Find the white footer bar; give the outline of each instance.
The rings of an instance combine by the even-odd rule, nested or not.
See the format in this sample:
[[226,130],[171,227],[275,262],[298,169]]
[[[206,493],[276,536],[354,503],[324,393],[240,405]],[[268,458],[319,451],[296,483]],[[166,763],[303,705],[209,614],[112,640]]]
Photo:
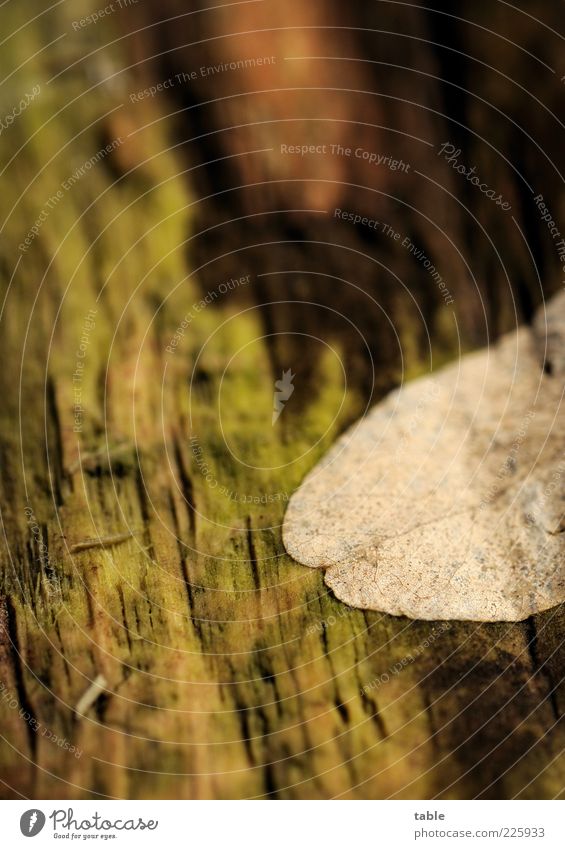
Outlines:
[[162,846],[167,848],[243,846],[247,849],[299,849],[313,847],[343,849],[360,842],[370,848],[402,849],[409,846],[476,849],[496,847],[538,847],[542,849],[563,849],[565,842],[564,829],[565,801],[454,801],[434,803],[406,801],[120,801],[51,801],[1,801],[2,847],[76,845],[128,847]]

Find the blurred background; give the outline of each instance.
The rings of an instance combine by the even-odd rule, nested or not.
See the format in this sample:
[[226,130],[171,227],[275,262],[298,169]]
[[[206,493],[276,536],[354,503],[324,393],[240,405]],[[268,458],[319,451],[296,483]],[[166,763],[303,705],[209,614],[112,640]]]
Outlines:
[[[257,297],[269,303],[281,295],[300,302],[290,309],[265,307],[264,326],[282,333],[322,327],[324,334],[338,335],[346,350],[348,376],[367,395],[373,387],[369,353],[379,361],[378,389],[398,380],[401,367],[395,334],[380,312],[405,320],[411,342],[425,357],[431,340],[438,356],[446,356],[456,342],[474,347],[530,316],[543,294],[560,286],[555,250],[544,231],[532,195],[542,194],[557,217],[563,205],[559,163],[563,87],[560,56],[559,9],[532,2],[518,9],[509,4],[456,2],[435,10],[419,3],[378,2],[341,4],[329,2],[248,3],[190,7],[170,0],[142,6],[147,26],[137,37],[139,67],[159,81],[190,73],[191,81],[173,85],[169,94],[177,109],[178,137],[191,164],[199,195],[208,199],[198,207],[197,229],[215,228],[199,239],[192,261],[208,263],[202,277],[218,274],[218,242],[237,245],[262,273],[285,270],[293,273],[260,281]],[[453,297],[453,308],[446,313],[445,299],[421,264],[401,244],[406,239],[435,266]],[[370,347],[334,316],[321,315],[307,301],[332,306],[352,317]],[[335,216],[335,208],[378,221],[378,226],[354,225]],[[325,152],[291,155],[280,151],[287,145],[323,145]],[[379,301],[374,304],[351,287],[331,283],[324,273],[347,279]],[[477,175],[482,191],[469,180],[470,172]],[[385,226],[402,235],[398,245]],[[278,369],[277,343],[271,353]]]

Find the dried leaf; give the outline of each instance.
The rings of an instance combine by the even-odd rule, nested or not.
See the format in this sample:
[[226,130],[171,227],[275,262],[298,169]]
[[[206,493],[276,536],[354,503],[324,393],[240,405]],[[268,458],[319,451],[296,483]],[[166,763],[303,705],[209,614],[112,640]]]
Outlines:
[[565,600],[565,453],[563,394],[565,367],[565,292],[539,310],[532,329],[525,326],[503,337],[496,345],[468,355],[436,373],[398,388],[347,431],[305,480],[290,502],[282,532],[288,553],[303,564],[324,569],[326,583],[341,600],[353,606],[421,619],[455,619],[485,621],[518,621]]

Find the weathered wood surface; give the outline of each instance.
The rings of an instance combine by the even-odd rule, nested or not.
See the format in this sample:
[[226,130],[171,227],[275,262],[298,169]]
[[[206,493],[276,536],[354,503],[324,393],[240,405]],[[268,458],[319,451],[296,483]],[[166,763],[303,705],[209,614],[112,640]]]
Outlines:
[[[39,80],[42,93],[0,137],[3,207],[0,248],[2,289],[1,456],[2,571],[0,596],[0,717],[3,797],[274,798],[550,797],[563,795],[563,608],[516,625],[455,624],[450,628],[349,609],[328,594],[321,576],[292,562],[283,551],[280,532],[284,499],[248,504],[241,496],[292,492],[340,431],[362,411],[368,393],[354,381],[345,392],[339,360],[318,348],[307,363],[295,357],[300,348],[267,345],[264,313],[252,308],[258,290],[256,251],[218,240],[217,255],[229,254],[196,273],[198,203],[161,99],[128,102],[141,83],[133,70],[103,84],[112,71],[99,53],[85,59],[85,44],[98,47],[92,29],[75,40],[69,23],[81,14],[75,6],[26,27],[3,46],[3,77],[29,58],[2,93],[3,113]],[[270,425],[273,384],[284,363],[308,378],[276,429]],[[102,158],[54,203],[25,255],[17,249],[49,200],[81,165],[118,137],[124,142]],[[249,273],[251,283],[200,310],[173,353],[166,351],[177,329],[206,291]],[[426,349],[410,343],[410,300],[395,296],[390,305],[406,326],[406,370],[412,375],[426,368]],[[107,690],[80,719],[73,708],[98,674],[107,679]],[[29,19],[31,4],[9,4],[0,10],[9,33]],[[380,393],[398,378],[397,366],[380,359],[375,382]],[[128,65],[128,40],[107,49],[105,61]],[[63,31],[68,35],[56,48],[32,55]],[[449,333],[439,359],[456,351]],[[47,80],[75,60],[79,64],[47,85]],[[389,680],[363,694],[362,688],[384,675]],[[48,737],[53,735],[78,749],[74,754]],[[205,482],[204,461],[218,485]],[[240,496],[238,500],[219,494],[221,487]],[[106,545],[80,545],[96,537]],[[77,398],[84,409],[75,420]]]

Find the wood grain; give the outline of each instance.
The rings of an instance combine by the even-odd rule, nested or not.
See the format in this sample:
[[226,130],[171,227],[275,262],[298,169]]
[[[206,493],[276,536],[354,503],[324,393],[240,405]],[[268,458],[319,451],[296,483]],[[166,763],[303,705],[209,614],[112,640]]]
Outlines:
[[[19,90],[42,79],[42,96],[0,138],[1,167],[22,146],[3,181],[4,221],[0,245],[3,314],[0,422],[2,547],[0,598],[0,712],[2,795],[6,798],[369,798],[543,797],[563,794],[563,613],[560,607],[518,626],[457,623],[421,652],[432,625],[349,609],[329,594],[320,575],[291,562],[282,549],[280,528],[287,496],[348,423],[362,412],[367,393],[354,384],[345,390],[338,357],[317,349],[304,366],[309,391],[297,389],[298,405],[288,404],[280,429],[269,426],[276,363],[265,339],[265,314],[254,306],[258,267],[250,254],[219,242],[218,254],[230,253],[210,274],[195,273],[193,244],[199,204],[161,100],[131,105],[127,96],[139,83],[125,72],[111,85],[99,56],[68,48],[69,37],[57,52],[41,52],[17,75]],[[17,248],[50,198],[79,166],[118,137],[124,141],[87,171],[50,211],[25,255]],[[206,292],[249,273],[252,282],[240,298],[219,297],[202,309],[172,354],[166,351],[178,328]],[[2,64],[11,69],[46,43],[40,21],[9,42]],[[73,708],[99,674],[109,683],[85,717],[78,717]],[[395,367],[383,357],[377,362],[379,394],[395,380]],[[405,366],[411,374],[424,370],[427,357],[413,345]],[[27,21],[26,7],[9,5],[8,31]],[[118,66],[128,58],[128,42],[107,49]],[[58,10],[56,34],[70,30],[69,11]],[[72,383],[82,338],[86,338],[81,379]],[[49,85],[43,82],[76,59],[78,65]],[[274,500],[249,504],[241,497],[268,493]],[[385,674],[388,682],[363,694],[363,687]],[[213,487],[202,472],[201,455],[212,471]],[[390,304],[409,325],[402,300]],[[76,432],[76,386],[83,409]],[[235,462],[230,448],[248,463]]]

